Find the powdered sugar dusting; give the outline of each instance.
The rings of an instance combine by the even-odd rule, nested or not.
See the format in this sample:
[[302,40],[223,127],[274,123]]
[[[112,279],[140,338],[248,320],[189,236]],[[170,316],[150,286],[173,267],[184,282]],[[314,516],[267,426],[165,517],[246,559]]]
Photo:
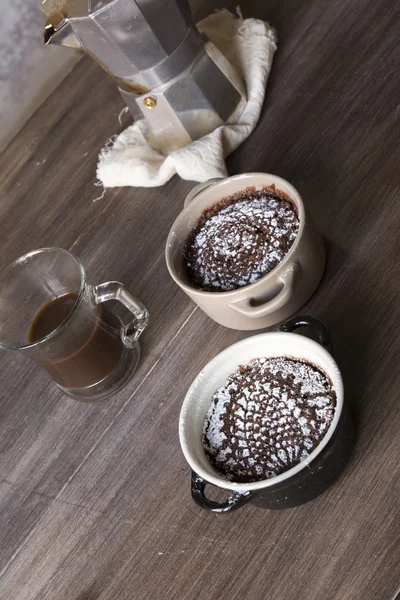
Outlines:
[[307,458],[325,435],[333,418],[336,405],[336,393],[327,375],[310,363],[284,357],[255,359],[247,366],[241,367],[215,392],[205,420],[203,431],[203,445],[212,465],[230,480],[241,482],[257,481],[280,474]]
[[259,190],[246,190],[234,196],[227,197],[203,213],[196,227],[186,243],[185,252],[186,267],[190,278],[196,286],[207,291],[227,291],[254,283],[277,266],[285,257],[293,244],[299,229],[299,219],[295,207],[288,199],[281,197],[279,191],[272,187]]

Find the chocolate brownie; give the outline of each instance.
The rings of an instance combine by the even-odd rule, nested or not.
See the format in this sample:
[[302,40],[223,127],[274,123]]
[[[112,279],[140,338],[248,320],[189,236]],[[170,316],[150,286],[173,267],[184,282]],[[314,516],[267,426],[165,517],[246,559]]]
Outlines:
[[290,198],[271,185],[260,190],[248,188],[236,194],[226,197],[203,212],[185,244],[184,259],[189,278],[196,288],[211,292],[230,291],[254,283],[273,269],[285,258],[293,244],[299,229],[299,219],[297,210]]
[[212,465],[229,480],[246,483],[262,480],[281,474],[306,459],[324,437],[333,419],[336,405],[336,394],[329,377],[313,364],[290,358],[256,358],[246,366],[240,366],[214,394],[204,424],[202,439],[204,449]]

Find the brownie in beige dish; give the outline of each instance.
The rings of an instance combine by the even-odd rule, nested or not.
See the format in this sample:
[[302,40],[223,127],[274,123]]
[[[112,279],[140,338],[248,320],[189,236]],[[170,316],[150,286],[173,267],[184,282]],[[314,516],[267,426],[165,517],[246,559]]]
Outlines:
[[212,466],[229,480],[241,483],[247,483],[264,480],[281,474],[305,460],[318,445],[327,432],[335,414],[336,394],[332,383],[326,374],[311,363],[286,357],[253,359],[247,366],[240,366],[214,394],[204,424],[202,439],[203,447]]
[[209,292],[224,292],[234,290],[254,283],[274,269],[286,257],[292,246],[299,230],[299,217],[297,209],[288,196],[273,185],[257,189],[250,187],[224,198],[202,213],[186,242],[184,252],[184,258],[189,278],[196,288]]
[[187,196],[184,207],[172,226],[166,244],[166,261],[169,272],[181,289],[212,319],[223,326],[243,330],[254,330],[272,326],[291,316],[304,305],[314,292],[323,274],[325,263],[325,249],[321,238],[299,193],[290,183],[275,175],[262,173],[248,173],[227,178],[220,181],[199,184]]

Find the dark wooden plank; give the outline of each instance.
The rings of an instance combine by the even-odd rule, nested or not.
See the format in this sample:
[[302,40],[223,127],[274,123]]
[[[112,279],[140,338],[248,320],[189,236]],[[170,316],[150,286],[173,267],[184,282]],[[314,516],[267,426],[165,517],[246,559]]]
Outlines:
[[[190,185],[175,178],[161,189],[110,190],[99,202],[91,202],[102,191],[94,187],[96,153],[109,136],[121,129],[116,118],[123,105],[111,80],[88,60],[82,60],[0,157],[0,221],[3,233],[1,267],[26,250],[49,243],[74,249],[86,265],[92,282],[113,278],[123,280],[149,307],[153,321],[144,338],[142,363],[136,377],[115,399],[96,405],[83,405],[61,396],[38,370],[18,356],[3,354],[0,404],[1,452],[1,595],[7,598],[89,600],[116,598],[231,598],[298,600],[395,598],[400,573],[397,559],[400,528],[396,519],[399,471],[395,442],[398,429],[398,289],[399,207],[397,198],[400,180],[398,84],[399,58],[396,29],[400,9],[389,2],[267,2],[248,0],[243,14],[268,19],[278,27],[280,41],[262,119],[256,131],[229,160],[230,172],[262,170],[285,176],[300,189],[327,241],[330,259],[322,285],[304,310],[327,321],[333,333],[335,355],[341,367],[359,431],[356,453],[346,473],[329,492],[309,505],[285,512],[265,512],[250,506],[227,518],[216,518],[199,510],[190,500],[188,472],[177,441],[177,418],[185,391],[198,370],[221,349],[245,335],[215,326],[171,282],[163,262],[163,241]],[[193,3],[198,19],[225,1]]]
[[[190,332],[184,329],[176,341],[177,350],[159,363],[156,381],[148,378],[113,426],[48,512],[5,575],[6,588],[26,590],[20,585],[29,585],[31,599],[51,598],[55,590],[60,597],[79,597],[88,586],[96,588],[99,599],[129,598],[133,590],[139,590],[139,598],[195,598],[204,596],[210,598],[262,598],[266,587],[274,598],[364,598],[389,597],[394,590],[390,581],[397,567],[396,545],[397,541],[396,512],[387,497],[387,489],[395,493],[398,477],[396,454],[387,439],[395,439],[397,427],[388,410],[375,403],[372,417],[360,427],[357,451],[347,471],[332,489],[311,504],[294,510],[270,512],[250,507],[227,518],[208,515],[192,504],[189,494],[189,473],[179,450],[176,428],[181,400],[193,376],[209,358],[208,341],[213,338],[215,352],[244,335],[216,327],[198,311],[192,316]],[[370,408],[375,398],[375,388],[382,383],[373,376],[369,395],[364,395],[364,401]],[[376,420],[380,414],[386,426],[377,428]],[[397,357],[390,353],[389,368],[394,366]],[[48,548],[44,556],[35,549],[39,541],[43,551]],[[188,345],[197,348],[194,356],[187,352]],[[55,534],[58,540],[55,545],[50,541]],[[310,581],[315,582],[315,588],[309,589]],[[38,569],[47,575],[38,576]]]
[[[65,397],[48,381],[47,376],[21,356],[7,355],[2,367],[10,374],[3,383],[1,395],[1,450],[6,459],[2,463],[0,469],[2,479],[9,484],[20,494],[26,494],[28,499],[33,487],[39,495],[55,499],[86,456],[93,448],[103,433],[129,400],[140,383],[157,364],[161,356],[168,348],[172,342],[171,328],[178,330],[194,310],[187,299],[181,295],[177,300],[175,287],[164,268],[163,256],[159,256],[145,275],[137,288],[137,292],[149,308],[152,316],[153,325],[144,336],[142,347],[142,362],[136,374],[123,390],[109,401],[93,405],[85,405]],[[0,564],[5,564],[18,546],[21,540],[6,517],[3,528],[3,541],[9,540],[2,545]],[[27,525],[21,516],[21,531],[23,536]],[[11,509],[15,508],[13,497],[8,496]],[[123,280],[133,289],[130,278],[126,276]],[[125,245],[124,250],[130,247]]]
[[[19,153],[20,144],[16,139],[2,156],[3,185],[5,201],[0,207],[0,218],[5,233],[1,268],[22,253],[35,247],[57,245],[72,249],[81,256],[92,283],[121,278],[146,304],[158,326],[149,328],[143,343],[143,359],[136,377],[112,401],[94,406],[82,405],[62,396],[41,372],[23,356],[2,353],[2,370],[5,375],[0,394],[1,435],[0,446],[4,459],[0,466],[1,478],[19,494],[22,502],[30,504],[32,486],[38,486],[39,493],[54,499],[129,397],[139,381],[143,379],[165,349],[171,328],[178,329],[194,308],[183,295],[176,300],[176,289],[165,268],[163,255],[164,243],[174,213],[179,211],[183,196],[176,193],[172,184],[153,192],[153,202],[161,206],[158,218],[143,228],[149,208],[149,190],[125,190],[122,198],[120,190],[109,190],[105,198],[93,204],[92,200],[101,192],[95,185],[93,153],[82,160],[79,140],[93,131],[92,141],[101,145],[115,127],[116,116],[105,118],[101,134],[87,115],[92,100],[84,96],[75,112],[66,100],[68,111],[59,115],[65,131],[73,131],[61,143],[65,155],[73,157],[65,166],[65,174],[54,173],[50,159],[35,160],[37,156],[51,156],[58,146],[49,148],[59,133],[59,124],[53,132],[44,132],[41,147],[32,156]],[[17,512],[13,496],[8,494],[4,511],[0,568],[8,561],[36,520],[36,513],[20,513],[18,530],[7,511]],[[32,119],[46,124],[48,107],[63,105],[65,91],[63,86],[46,103],[42,116],[38,115]],[[88,83],[95,87],[101,70],[87,61]],[[39,498],[33,500],[38,513],[49,504]],[[121,101],[114,85],[109,90],[116,102],[119,112]],[[31,120],[21,135],[29,139],[34,128]],[[71,86],[68,78],[64,86],[73,95],[75,80],[72,75]],[[75,78],[85,72],[83,61],[78,65]],[[190,185],[182,183],[182,189],[189,189]]]
[[[150,355],[141,365],[136,377],[140,382],[165,348],[171,326],[179,328],[193,309],[184,297],[175,302],[176,290],[164,267],[163,245],[172,218],[163,207],[157,220],[144,231],[142,225],[148,212],[149,190],[123,190],[123,204],[118,204],[122,190],[109,190],[103,199],[93,202],[101,193],[101,188],[94,187],[97,152],[111,134],[121,128],[117,119],[123,103],[112,81],[89,59],[80,62],[74,71],[29,122],[0,158],[0,170],[3,174],[0,210],[1,225],[4,237],[0,270],[21,254],[35,247],[56,245],[72,249],[82,257],[92,283],[120,278],[146,302],[154,319],[161,315],[163,320],[144,337],[143,356]],[[14,497],[9,493],[4,501],[0,570],[5,565],[48,504],[59,492],[129,397],[137,384],[135,379],[110,402],[90,407],[78,404],[60,394],[42,373],[23,356],[2,353],[2,371],[6,373],[0,393],[1,435],[0,448],[4,459],[0,467],[1,478],[21,499],[22,506],[35,505],[35,511],[18,512]],[[170,185],[153,193],[153,202],[172,208],[166,199],[172,194],[177,213],[182,201]],[[101,232],[96,249],[90,253],[92,234]],[[31,498],[32,486],[38,486],[38,496]],[[82,77],[93,95],[82,89]],[[114,207],[122,208],[122,213],[115,218]]]

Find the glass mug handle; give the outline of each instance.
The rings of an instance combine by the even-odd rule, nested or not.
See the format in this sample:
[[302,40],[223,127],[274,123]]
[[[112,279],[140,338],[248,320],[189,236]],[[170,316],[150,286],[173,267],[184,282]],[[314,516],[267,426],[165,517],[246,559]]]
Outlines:
[[115,281],[111,281],[93,287],[94,301],[98,304],[112,300],[116,300],[122,303],[133,315],[133,319],[127,324],[122,326],[121,331],[121,337],[124,345],[130,349],[134,347],[137,341],[149,322],[149,314],[144,305],[127,290],[123,284]]

